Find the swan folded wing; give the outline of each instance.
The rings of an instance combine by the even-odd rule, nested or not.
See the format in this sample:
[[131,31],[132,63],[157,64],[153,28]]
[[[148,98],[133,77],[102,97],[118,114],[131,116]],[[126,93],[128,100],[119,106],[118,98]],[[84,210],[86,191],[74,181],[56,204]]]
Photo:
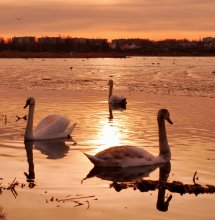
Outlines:
[[133,166],[137,166],[154,164],[155,157],[154,156],[143,149],[141,148],[130,146],[120,146],[118,147],[112,147],[99,153],[95,155],[98,159],[105,161],[107,161],[103,163],[107,165],[104,166],[116,166],[116,164],[119,164],[117,165],[122,167]]
[[43,119],[36,127],[34,131],[34,138],[39,139],[43,139],[62,138],[67,136],[70,134],[66,134],[67,129],[70,124],[70,121],[66,118],[64,116],[58,115],[49,115]]
[[125,100],[126,103],[126,98],[123,96],[112,95],[109,99],[109,103],[112,104],[117,104],[118,102],[118,104]]
[[102,158],[107,158],[114,157],[112,158],[122,159],[126,157],[137,158],[145,158],[148,160],[150,160],[152,156],[153,158],[154,156],[146,151],[142,148],[131,146],[124,145],[126,146],[121,146],[111,147],[103,151],[96,154],[97,157]]

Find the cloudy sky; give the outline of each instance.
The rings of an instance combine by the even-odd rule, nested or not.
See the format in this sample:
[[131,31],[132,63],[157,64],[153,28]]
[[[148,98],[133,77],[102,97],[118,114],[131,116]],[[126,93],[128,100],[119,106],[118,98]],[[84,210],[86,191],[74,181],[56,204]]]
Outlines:
[[0,0],[0,37],[27,36],[62,36],[115,39],[116,38],[146,38],[158,40],[159,39],[174,38],[179,39],[183,38],[194,39],[198,39],[207,36],[211,36],[215,37],[215,0]]

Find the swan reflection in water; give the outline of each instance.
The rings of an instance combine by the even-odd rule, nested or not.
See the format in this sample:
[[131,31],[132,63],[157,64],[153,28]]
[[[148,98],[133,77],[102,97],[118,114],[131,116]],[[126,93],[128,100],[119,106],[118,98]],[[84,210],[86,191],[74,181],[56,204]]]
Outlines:
[[[89,178],[96,177],[105,180],[111,181],[114,183],[110,184],[115,188],[115,190],[119,192],[122,188],[119,189],[115,183],[128,183],[134,181],[142,180],[142,178],[150,176],[149,175],[149,174],[159,168],[159,181],[164,183],[167,182],[168,177],[171,170],[171,165],[169,161],[168,163],[153,165],[148,166],[130,167],[125,168],[117,167],[94,167],[83,180],[85,180]],[[158,188],[157,206],[156,204],[156,206],[159,211],[164,211],[162,212],[168,211],[169,203],[172,199],[172,195],[168,196],[166,200],[165,192],[166,188],[161,185],[162,186]],[[142,192],[146,191],[150,191],[148,190],[142,190]]]
[[[68,141],[68,139],[57,139],[59,140],[40,141],[24,141],[26,153],[27,156],[28,166],[29,167],[28,172],[29,173],[25,172],[24,173],[27,179],[27,182],[34,182],[35,176],[34,168],[33,155],[33,148],[40,151],[42,154],[47,155],[47,159],[58,159],[62,158],[66,156],[69,150],[69,147],[66,143],[65,145],[65,141]],[[77,142],[72,143],[75,145],[76,143]]]
[[113,118],[113,110],[122,111],[126,110],[126,105],[122,106],[124,105],[114,105],[108,104],[109,110],[109,120],[112,120]]
[[[165,192],[166,188],[165,187],[161,185],[161,186],[158,190],[157,207],[158,210],[163,211],[163,212],[168,211],[169,203],[171,201],[172,197],[172,195],[169,195],[165,202]],[[159,169],[159,181],[164,183],[168,181],[167,180],[169,176],[171,170],[171,166],[170,161],[169,163],[163,164]]]
[[25,146],[26,152],[28,164],[28,172],[29,173],[25,172],[24,173],[26,177],[27,182],[33,183],[35,179],[34,165],[33,158],[33,141],[26,141],[24,142]]
[[88,174],[84,180],[89,178],[96,177],[100,178],[101,179],[110,181],[115,182],[130,182],[136,180],[138,180],[144,177],[148,177],[150,173],[157,169],[158,166],[156,165],[152,165],[154,166],[149,166],[129,167],[100,167],[94,166],[94,167]]
[[50,140],[48,141],[34,141],[34,148],[40,151],[42,154],[47,155],[47,159],[58,159],[62,158],[66,156],[69,150],[69,146],[65,144],[65,142],[61,140]]

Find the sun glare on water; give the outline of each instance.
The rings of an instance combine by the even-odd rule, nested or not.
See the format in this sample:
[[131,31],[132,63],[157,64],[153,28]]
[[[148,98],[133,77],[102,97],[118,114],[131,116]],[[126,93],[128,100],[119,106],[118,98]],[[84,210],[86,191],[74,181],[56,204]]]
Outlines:
[[116,146],[120,145],[121,140],[121,136],[120,129],[118,127],[114,126],[113,125],[109,123],[110,124],[104,124],[104,126],[102,128],[100,133],[99,134],[98,144],[102,146],[98,148],[100,149],[95,150],[99,152],[100,151],[108,148],[112,146]]

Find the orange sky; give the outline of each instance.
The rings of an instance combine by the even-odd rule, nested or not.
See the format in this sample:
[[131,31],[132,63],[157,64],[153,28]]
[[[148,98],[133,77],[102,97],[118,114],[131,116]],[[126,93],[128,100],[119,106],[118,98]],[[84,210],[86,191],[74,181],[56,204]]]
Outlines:
[[[109,39],[120,38],[146,38],[158,40],[159,39],[174,38],[178,39],[180,38],[197,39],[209,36],[215,37],[215,30],[214,26],[215,16],[215,0],[0,0],[0,37],[27,36],[65,36],[95,38],[105,38]],[[21,18],[19,21],[17,18]]]

